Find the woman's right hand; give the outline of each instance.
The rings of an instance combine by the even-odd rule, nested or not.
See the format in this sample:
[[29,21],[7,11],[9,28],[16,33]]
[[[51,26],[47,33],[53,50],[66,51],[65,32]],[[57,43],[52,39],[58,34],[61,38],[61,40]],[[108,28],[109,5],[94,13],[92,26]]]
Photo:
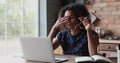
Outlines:
[[50,37],[52,41],[54,37],[55,37],[61,26],[62,25],[68,21],[68,17],[63,17],[59,18],[53,26],[48,36],[49,37]]
[[68,17],[63,17],[59,18],[53,26],[54,29],[57,30],[64,24],[68,21]]

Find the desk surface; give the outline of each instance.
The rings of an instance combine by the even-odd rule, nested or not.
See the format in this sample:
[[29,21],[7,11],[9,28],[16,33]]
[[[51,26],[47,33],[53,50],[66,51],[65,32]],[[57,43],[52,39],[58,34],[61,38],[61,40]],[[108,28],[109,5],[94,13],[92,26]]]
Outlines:
[[[44,62],[35,62],[25,61],[23,58],[15,56],[0,56],[0,63],[46,63]],[[69,59],[68,61],[62,62],[65,63],[75,63],[75,62],[74,58],[78,56],[65,55],[54,55],[57,57],[65,57]]]
[[[35,62],[25,61],[22,57],[16,56],[0,56],[0,63],[46,63],[44,62],[37,62],[39,61]],[[62,58],[60,57],[68,58],[70,60],[63,62],[61,63],[77,63],[75,61],[75,57],[79,57],[78,56],[66,55],[56,55],[54,56],[58,57]],[[114,63],[118,63],[116,61],[116,58],[114,59],[115,58],[110,58]],[[115,61],[116,62],[114,62],[114,61]]]

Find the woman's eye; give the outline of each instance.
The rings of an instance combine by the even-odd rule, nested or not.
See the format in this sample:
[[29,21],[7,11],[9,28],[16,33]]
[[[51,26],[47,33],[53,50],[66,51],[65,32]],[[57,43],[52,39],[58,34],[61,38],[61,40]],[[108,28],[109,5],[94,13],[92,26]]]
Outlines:
[[71,19],[74,19],[76,17],[71,17]]

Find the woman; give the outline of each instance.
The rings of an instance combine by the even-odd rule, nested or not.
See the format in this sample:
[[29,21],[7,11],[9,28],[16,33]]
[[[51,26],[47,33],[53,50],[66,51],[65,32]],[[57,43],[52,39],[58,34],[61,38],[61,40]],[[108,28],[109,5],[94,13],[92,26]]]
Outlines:
[[[89,17],[89,13],[85,6],[80,4],[70,4],[68,5],[67,5],[61,9],[59,13],[59,17],[58,19],[52,28],[48,36],[49,37],[50,37],[53,42],[53,46],[54,50],[60,45],[61,45],[63,50],[63,54],[73,55],[84,56],[91,56],[97,54],[97,47],[99,43],[98,37],[97,33],[96,33],[92,30],[91,29],[91,25]],[[66,28],[66,29],[59,31],[60,27],[64,25]]]

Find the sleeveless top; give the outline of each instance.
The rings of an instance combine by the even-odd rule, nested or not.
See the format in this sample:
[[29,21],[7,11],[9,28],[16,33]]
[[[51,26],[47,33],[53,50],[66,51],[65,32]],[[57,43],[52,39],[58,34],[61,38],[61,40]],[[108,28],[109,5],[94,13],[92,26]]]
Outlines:
[[[72,36],[69,30],[64,30],[59,32],[56,36],[61,42],[60,43],[63,50],[63,54],[71,55],[84,56],[89,56],[88,45],[87,35],[87,31],[85,29],[81,29],[81,31],[77,34],[74,36]],[[92,30],[93,35],[94,34],[98,34],[96,32]]]

